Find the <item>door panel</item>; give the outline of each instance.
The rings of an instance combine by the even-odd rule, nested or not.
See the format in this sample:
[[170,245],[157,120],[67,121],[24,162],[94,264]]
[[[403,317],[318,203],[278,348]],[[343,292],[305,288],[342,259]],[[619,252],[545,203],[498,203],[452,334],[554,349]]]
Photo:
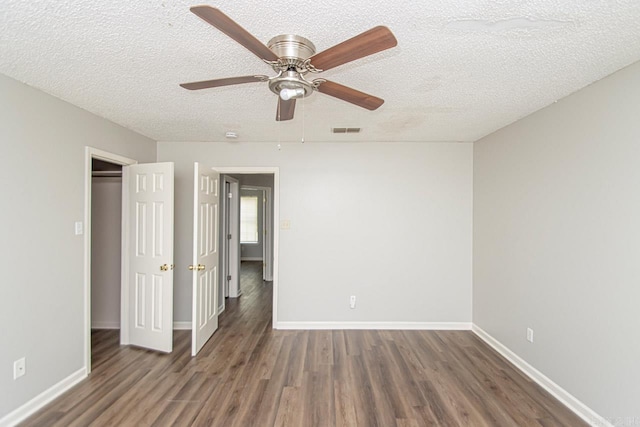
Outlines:
[[218,251],[219,205],[219,174],[212,169],[195,162],[194,167],[194,230],[193,263],[190,267],[193,271],[192,346],[192,355],[196,355],[218,327],[218,271],[219,255]]
[[128,328],[128,344],[165,352],[171,352],[173,340],[173,260],[174,184],[174,170],[173,163],[155,163],[153,164],[140,164],[123,167],[123,181],[127,188],[128,198],[122,209],[130,210],[124,214],[128,229],[127,255],[128,309],[128,321],[124,327]]

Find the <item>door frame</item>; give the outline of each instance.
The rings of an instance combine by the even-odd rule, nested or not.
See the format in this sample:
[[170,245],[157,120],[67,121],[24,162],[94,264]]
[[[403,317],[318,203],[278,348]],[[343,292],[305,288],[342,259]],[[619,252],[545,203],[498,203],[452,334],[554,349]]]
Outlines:
[[[137,160],[125,157],[117,154],[86,146],[85,149],[85,165],[84,188],[85,193],[84,202],[84,281],[84,302],[85,352],[84,363],[87,374],[91,373],[91,247],[92,243],[91,228],[92,184],[92,160],[97,159],[124,166],[138,164]],[[125,231],[123,223],[122,236],[122,244],[121,251],[123,251],[125,246]],[[122,301],[125,296],[121,294],[121,306]]]
[[272,227],[273,231],[272,235],[273,241],[273,284],[272,319],[272,329],[278,329],[278,325],[277,316],[278,312],[277,308],[279,279],[279,227],[276,225],[279,224],[279,200],[280,196],[279,171],[279,167],[221,167],[214,164],[213,168],[221,174],[273,174],[274,178],[273,191],[272,197],[273,209]]

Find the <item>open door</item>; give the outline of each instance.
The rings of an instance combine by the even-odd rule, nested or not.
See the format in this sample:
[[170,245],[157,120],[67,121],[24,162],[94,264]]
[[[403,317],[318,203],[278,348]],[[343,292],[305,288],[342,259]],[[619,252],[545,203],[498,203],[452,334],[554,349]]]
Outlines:
[[272,208],[272,190],[268,187],[261,187],[263,192],[263,252],[263,280],[268,281],[272,281],[273,279],[273,231]]
[[196,162],[194,166],[194,208],[193,264],[188,267],[193,271],[192,346],[192,356],[196,355],[218,327],[218,268],[219,258],[218,245],[219,185],[219,173]]
[[241,293],[240,286],[240,226],[239,222],[240,208],[240,184],[238,180],[227,175],[223,179],[225,183],[226,192],[224,202],[225,230],[226,238],[222,239],[224,252],[224,274],[222,275],[225,297],[235,298],[239,297]]
[[124,225],[123,254],[123,293],[122,326],[122,343],[164,352],[171,352],[173,341],[173,266],[174,198],[174,163],[153,163],[123,166],[123,221]]

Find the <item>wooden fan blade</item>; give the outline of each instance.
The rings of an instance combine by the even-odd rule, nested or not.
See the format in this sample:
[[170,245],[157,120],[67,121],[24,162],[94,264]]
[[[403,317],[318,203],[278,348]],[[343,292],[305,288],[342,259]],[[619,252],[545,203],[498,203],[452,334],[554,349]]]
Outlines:
[[242,27],[218,9],[205,5],[191,7],[190,11],[222,32],[242,45],[257,56],[262,59],[273,61],[278,60],[278,56],[265,45]]
[[397,40],[388,28],[384,26],[377,26],[354,37],[317,54],[310,58],[311,64],[316,68],[324,71],[335,67],[393,47],[397,45]]
[[293,119],[295,109],[296,99],[282,100],[278,95],[278,104],[276,117],[276,121],[284,121]]
[[187,83],[180,84],[180,86],[186,89],[191,90],[196,90],[216,87],[239,84],[248,83],[259,82],[268,80],[268,76],[255,75],[257,76],[247,76],[226,78],[202,81]]
[[384,102],[384,100],[346,86],[330,81],[325,81],[318,86],[318,91],[327,95],[335,97],[345,101],[370,110],[375,110],[381,106]]

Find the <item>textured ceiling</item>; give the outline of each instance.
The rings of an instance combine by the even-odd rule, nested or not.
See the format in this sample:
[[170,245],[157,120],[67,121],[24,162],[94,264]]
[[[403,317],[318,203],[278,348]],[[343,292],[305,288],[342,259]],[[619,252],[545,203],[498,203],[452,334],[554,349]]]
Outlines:
[[[191,2],[164,0],[64,0],[2,0],[0,7],[0,72],[159,141],[222,141],[227,130],[239,133],[238,141],[288,141],[304,139],[308,141],[474,141],[581,88],[625,66],[640,59],[640,0],[477,0],[392,1],[378,0],[221,1],[209,4],[219,8],[264,43],[277,34],[294,33],[311,39],[319,52],[376,25],[386,25],[395,33],[399,46],[318,75],[385,99],[385,105],[372,112],[316,92],[298,104],[294,121],[275,122],[277,98],[264,82],[196,91],[183,90],[178,83],[251,74],[274,74],[271,68],[238,44],[188,11]],[[330,127],[362,127],[361,134],[333,135]]]

